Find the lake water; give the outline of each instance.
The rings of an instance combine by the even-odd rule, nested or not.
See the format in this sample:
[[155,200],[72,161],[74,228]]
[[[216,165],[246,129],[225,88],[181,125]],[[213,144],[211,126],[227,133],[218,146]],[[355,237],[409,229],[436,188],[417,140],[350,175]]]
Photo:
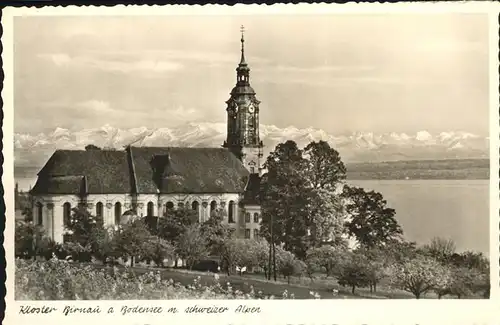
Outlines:
[[[403,229],[405,238],[420,244],[427,243],[434,237],[438,236],[454,240],[458,251],[471,250],[482,252],[488,255],[489,249],[489,180],[483,180],[351,180],[349,184],[362,187],[368,190],[374,190],[381,193],[388,202],[388,206],[396,210],[396,217]],[[36,179],[25,177],[16,177],[20,189],[25,190],[34,185]]]
[[483,180],[358,180],[349,181],[352,185],[362,187],[368,190],[374,190],[381,193],[387,201],[387,205],[396,210],[396,218],[402,227],[406,239],[420,243],[426,243],[436,236],[447,238],[454,240],[458,251],[471,250],[482,252],[488,255],[489,249],[489,180]]

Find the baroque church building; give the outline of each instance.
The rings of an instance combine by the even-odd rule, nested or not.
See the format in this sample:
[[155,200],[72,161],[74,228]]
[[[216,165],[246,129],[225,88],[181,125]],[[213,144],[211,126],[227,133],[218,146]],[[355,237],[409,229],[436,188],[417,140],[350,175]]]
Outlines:
[[259,136],[259,101],[249,81],[249,68],[245,59],[243,33],[241,40],[241,58],[237,70],[237,81],[226,104],[227,118],[227,137],[221,148],[155,147],[140,147],[128,146],[123,150],[88,149],[84,150],[56,150],[38,174],[37,182],[30,192],[32,197],[34,222],[44,227],[48,235],[57,242],[63,242],[66,224],[70,217],[72,208],[78,206],[103,219],[105,226],[115,225],[125,222],[130,215],[168,217],[168,208],[188,208],[197,211],[200,223],[206,221],[215,211],[223,216],[223,222],[235,228],[238,236],[244,238],[258,238],[260,218],[260,205],[258,199],[263,156],[262,152],[263,146]]

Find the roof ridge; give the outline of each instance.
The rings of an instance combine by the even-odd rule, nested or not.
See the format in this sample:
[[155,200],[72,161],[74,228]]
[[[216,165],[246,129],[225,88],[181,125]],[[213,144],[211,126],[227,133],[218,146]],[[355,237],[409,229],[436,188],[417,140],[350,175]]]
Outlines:
[[127,160],[129,160],[130,168],[131,179],[132,183],[132,187],[133,193],[138,194],[137,179],[136,174],[134,161],[132,152],[132,148],[131,146],[127,146],[126,150],[128,154],[127,155]]
[[215,150],[228,151],[228,149],[226,148],[212,147],[191,147],[173,146],[131,146],[132,148],[141,149],[175,149],[194,150],[206,149]]
[[80,149],[55,149],[54,153],[59,152],[90,152],[88,151],[97,152],[124,152],[124,150],[120,149],[107,149],[103,148],[105,149],[92,150]]

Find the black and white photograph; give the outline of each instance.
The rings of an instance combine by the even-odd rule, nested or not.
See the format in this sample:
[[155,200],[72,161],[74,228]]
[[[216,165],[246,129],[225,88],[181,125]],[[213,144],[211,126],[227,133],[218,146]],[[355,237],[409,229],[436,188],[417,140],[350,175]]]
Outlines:
[[486,12],[315,13],[307,14],[243,14],[245,6],[233,15],[228,7],[219,14],[204,14],[210,7],[189,14],[91,15],[65,14],[62,6],[55,15],[19,15],[12,18],[11,77],[13,130],[13,183],[5,189],[15,200],[5,217],[12,226],[13,299],[18,301],[219,300],[387,299],[490,300],[490,274],[498,274],[498,247],[490,244],[498,238],[498,187],[498,171],[490,168],[498,163],[498,123],[491,74],[499,71],[489,60],[499,52],[491,44],[491,18]]

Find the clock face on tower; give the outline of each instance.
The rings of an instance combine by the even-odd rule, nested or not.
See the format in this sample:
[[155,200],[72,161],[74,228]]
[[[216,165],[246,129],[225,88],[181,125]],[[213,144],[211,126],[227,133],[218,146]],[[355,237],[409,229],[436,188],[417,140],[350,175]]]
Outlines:
[[254,107],[251,103],[248,109],[249,112],[252,113],[254,112]]

